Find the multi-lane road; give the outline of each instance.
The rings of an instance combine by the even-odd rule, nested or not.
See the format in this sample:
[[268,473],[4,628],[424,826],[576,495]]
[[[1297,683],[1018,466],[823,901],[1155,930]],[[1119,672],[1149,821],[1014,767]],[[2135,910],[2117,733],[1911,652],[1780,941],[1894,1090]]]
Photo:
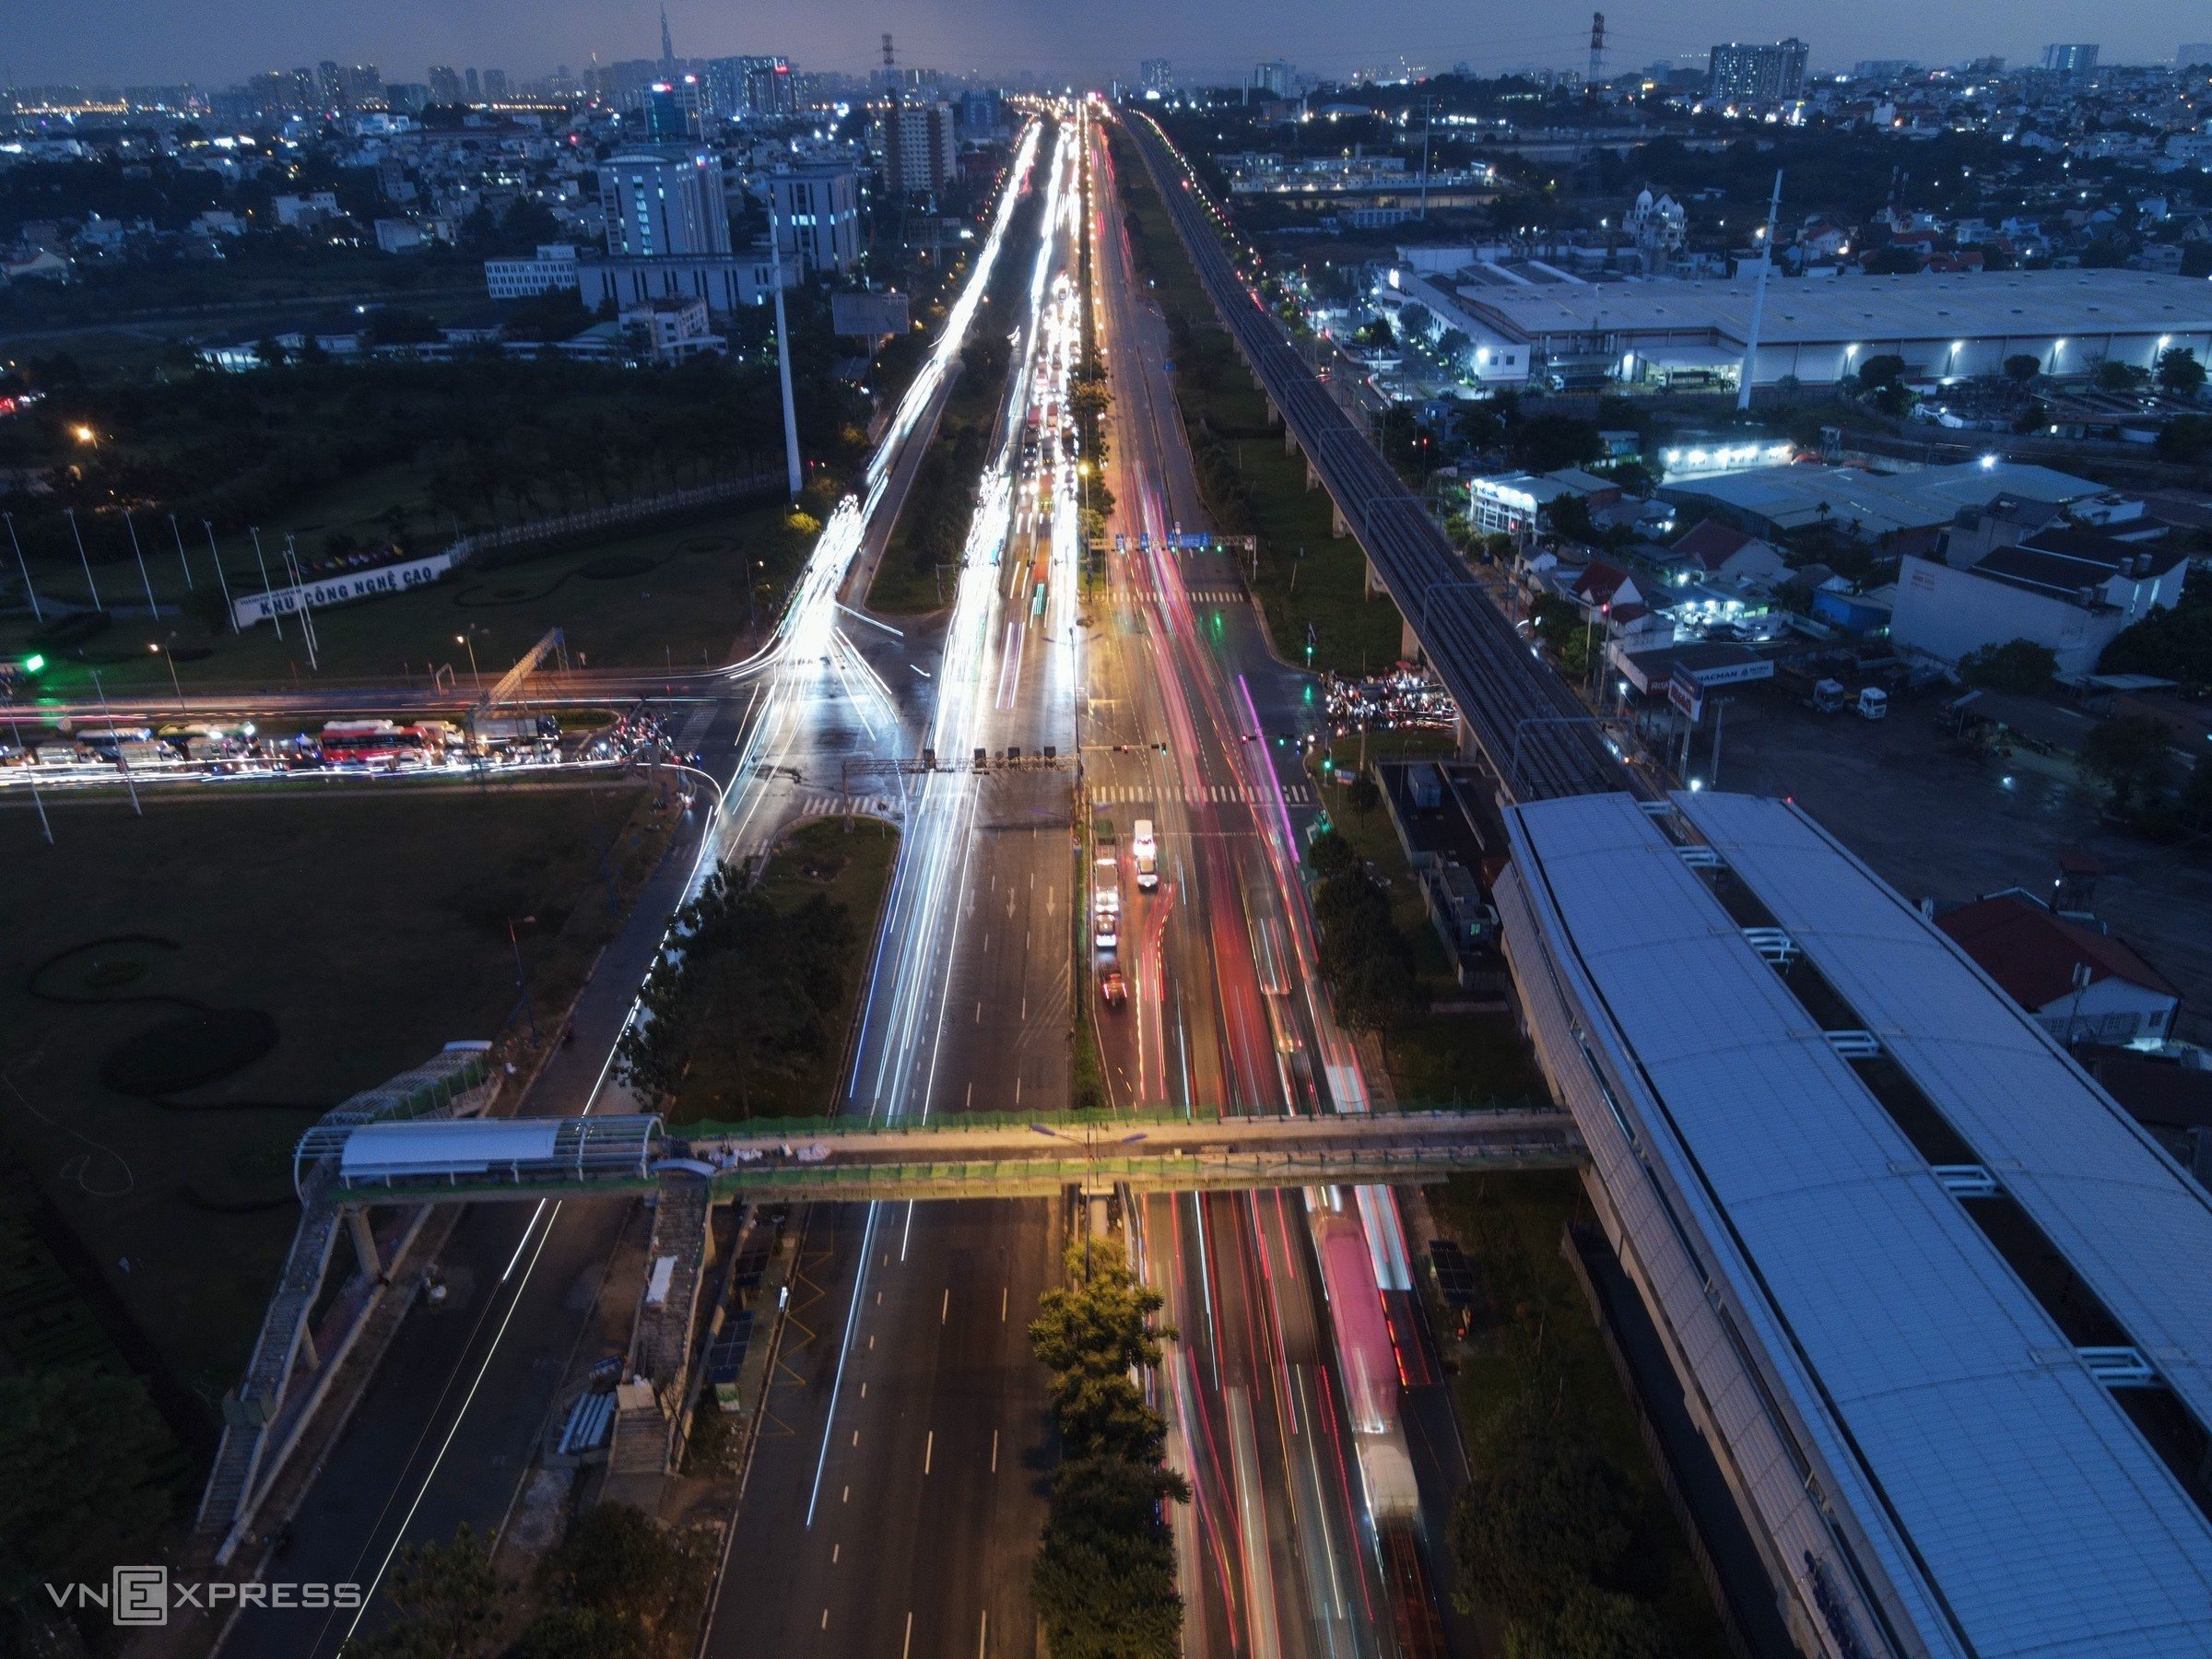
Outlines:
[[[532,1112],[627,1110],[605,1068],[667,912],[712,863],[769,846],[826,775],[870,775],[902,833],[840,1110],[889,1122],[990,1109],[1050,1118],[1068,1105],[1070,1025],[1079,997],[1095,1022],[1115,1105],[1305,1113],[1367,1109],[1360,1063],[1319,991],[1296,833],[1319,805],[1285,734],[1312,717],[1305,678],[1276,660],[1228,558],[1168,552],[1168,532],[1202,525],[1202,510],[1166,370],[1164,327],[1129,265],[1109,152],[1088,111],[1027,129],[1002,210],[965,291],[979,295],[998,258],[1021,262],[1028,277],[1004,405],[950,612],[912,639],[847,608],[935,419],[931,401],[973,309],[964,301],[871,466],[863,494],[831,519],[773,638],[754,659],[704,684],[677,745],[707,758],[699,823],[579,1008],[576,1036],[528,1102]],[[725,1539],[707,1653],[1030,1654],[1038,1645],[1027,1589],[1052,1449],[1041,1372],[1024,1328],[1057,1267],[1070,1217],[1056,1202],[817,1205],[799,1218],[798,1271],[741,1503]],[[1179,1329],[1158,1394],[1195,1499],[1174,1517],[1193,1653],[1386,1654],[1397,1650],[1385,1535],[1441,1537],[1436,1504],[1457,1454],[1448,1437],[1414,1447],[1420,1491],[1394,1475],[1406,1435],[1371,1421],[1349,1391],[1316,1229],[1351,1228],[1382,1284],[1403,1283],[1403,1240],[1388,1192],[1342,1190],[1147,1198],[1122,1219]],[[409,1321],[282,1540],[284,1575],[381,1582],[401,1544],[510,1519],[562,1383],[594,1331],[602,1281],[625,1243],[622,1206],[550,1204],[470,1212],[446,1252],[447,1304]],[[1084,236],[1113,402],[1109,437],[1118,549],[1086,593],[1068,392],[1079,346]],[[1112,964],[1088,950],[1082,822],[1143,818],[1154,823],[1162,857],[1158,891],[1127,890],[1129,924]],[[349,1632],[344,1620],[258,1612],[232,1629],[229,1653],[328,1655]],[[1035,241],[1005,234],[1022,194],[1044,198]],[[1129,980],[1126,1008],[1103,1005],[1097,975],[1117,963]]]

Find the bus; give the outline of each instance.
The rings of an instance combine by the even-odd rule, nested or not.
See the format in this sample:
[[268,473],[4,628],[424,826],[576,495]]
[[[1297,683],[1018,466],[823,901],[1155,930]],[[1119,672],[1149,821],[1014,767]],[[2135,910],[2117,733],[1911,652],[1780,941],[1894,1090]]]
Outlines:
[[1092,935],[1094,947],[1102,953],[1118,950],[1121,907],[1118,848],[1112,824],[1098,819],[1094,832],[1094,856],[1092,888]]

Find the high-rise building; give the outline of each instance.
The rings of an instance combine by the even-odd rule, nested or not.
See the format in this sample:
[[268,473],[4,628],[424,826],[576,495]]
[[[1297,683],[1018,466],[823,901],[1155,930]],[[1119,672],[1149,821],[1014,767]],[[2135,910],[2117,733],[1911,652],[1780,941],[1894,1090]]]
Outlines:
[[779,246],[784,257],[808,276],[844,274],[859,262],[863,253],[858,179],[852,168],[825,164],[771,174],[768,182]]
[[347,100],[358,108],[385,102],[386,93],[380,68],[374,65],[353,65],[346,70],[342,77]]
[[434,65],[428,69],[426,78],[431,104],[456,105],[464,100],[463,83],[458,71],[451,66]]
[[798,105],[796,79],[786,58],[777,55],[747,57],[740,60],[744,66],[745,113],[756,116],[771,116],[795,113]]
[[2175,61],[2177,67],[2187,68],[2212,65],[2212,41],[2183,42],[2178,50]]
[[2045,70],[2070,76],[2086,76],[2094,72],[2098,65],[2100,46],[2094,43],[2056,43],[2045,45],[2042,66]]
[[682,143],[691,135],[689,114],[683,88],[665,81],[655,83],[646,89],[643,106],[645,130],[648,140],[654,143]]
[[1709,95],[1720,100],[1755,103],[1776,103],[1794,99],[1802,95],[1809,50],[1805,42],[1794,37],[1774,44],[1731,42],[1712,47],[1708,81]]
[[488,102],[504,101],[510,96],[510,85],[507,72],[502,69],[488,68],[482,71],[481,87],[484,99]]
[[478,70],[474,65],[464,70],[467,101],[472,104],[480,101],[481,88]]
[[999,106],[996,95],[987,88],[971,88],[962,94],[959,107],[959,124],[962,135],[971,141],[988,140],[997,132],[999,125]]
[[650,258],[729,253],[731,246],[728,211],[720,163],[713,153],[699,147],[623,150],[602,163],[599,171],[609,253],[618,257]]
[[433,100],[429,87],[424,83],[394,82],[386,88],[386,101],[394,113],[417,114]]
[[1139,81],[1142,91],[1166,97],[1173,92],[1175,84],[1171,63],[1168,58],[1145,59],[1140,65]]
[[325,107],[341,107],[347,102],[347,90],[343,69],[339,64],[331,60],[324,60],[317,65],[316,84],[321,101]]
[[1252,83],[1253,90],[1279,97],[1293,96],[1297,89],[1297,75],[1293,65],[1284,60],[1277,59],[1260,63],[1254,68]]
[[910,102],[895,92],[884,111],[886,168],[889,193],[895,196],[931,194],[942,189],[957,169],[958,143],[952,107],[941,101]]

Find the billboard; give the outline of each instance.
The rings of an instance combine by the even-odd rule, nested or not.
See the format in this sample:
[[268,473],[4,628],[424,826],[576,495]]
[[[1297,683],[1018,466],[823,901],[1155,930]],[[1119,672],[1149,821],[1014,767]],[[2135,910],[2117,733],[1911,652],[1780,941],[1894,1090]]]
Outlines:
[[833,331],[840,335],[872,336],[904,334],[910,326],[908,297],[900,293],[869,291],[834,293],[831,298]]

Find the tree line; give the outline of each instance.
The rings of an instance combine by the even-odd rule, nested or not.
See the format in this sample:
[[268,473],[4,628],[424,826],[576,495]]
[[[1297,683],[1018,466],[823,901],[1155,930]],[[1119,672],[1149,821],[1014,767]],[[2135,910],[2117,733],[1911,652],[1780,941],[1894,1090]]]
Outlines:
[[427,1541],[401,1550],[384,1597],[394,1618],[374,1635],[347,1643],[344,1659],[676,1659],[694,1651],[712,1572],[711,1554],[698,1540],[669,1534],[636,1507],[603,1502],[582,1515],[526,1581],[504,1577],[494,1567],[494,1540],[463,1524],[450,1542]]
[[842,1040],[837,1022],[858,956],[859,935],[847,908],[817,892],[783,912],[752,885],[752,863],[716,871],[676,917],[671,947],[653,968],[641,994],[641,1015],[624,1034],[616,1051],[618,1074],[626,1083],[653,1100],[676,1104],[685,1118],[750,1116],[756,1109],[754,1090],[762,1081],[802,1078]]
[[1146,1402],[1136,1373],[1156,1370],[1174,1329],[1156,1323],[1164,1300],[1135,1273],[1119,1241],[1093,1238],[1070,1242],[1066,1262],[1067,1286],[1046,1290],[1029,1332],[1033,1353],[1052,1374],[1047,1393],[1061,1444],[1061,1462],[1053,1477],[1046,1524],[1032,1571],[1032,1594],[1054,1659],[1172,1659],[1181,1653],[1183,1606],[1176,1585],[1173,1541],[1165,1505],[1189,1500],[1189,1486],[1165,1465],[1166,1420]]

